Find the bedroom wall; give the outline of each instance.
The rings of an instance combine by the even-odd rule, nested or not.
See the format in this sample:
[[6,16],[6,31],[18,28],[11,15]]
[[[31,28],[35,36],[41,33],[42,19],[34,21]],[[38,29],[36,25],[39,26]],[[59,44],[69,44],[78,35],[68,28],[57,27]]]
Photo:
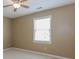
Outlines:
[[10,47],[11,45],[11,20],[9,18],[3,17],[3,47],[4,49]]
[[[36,13],[21,17],[17,18],[13,20],[13,26],[12,24],[13,28],[13,37],[14,43],[13,41],[14,47],[26,49],[36,51],[47,53],[60,56],[73,58],[74,59],[75,53],[74,49],[75,51],[75,11],[74,4],[70,5],[69,5],[57,8],[44,11]],[[32,24],[33,26],[32,22],[33,18],[47,16],[49,15],[52,15],[52,32],[51,30],[52,36],[52,44],[50,45],[46,45],[36,44],[31,41],[33,40],[32,33]]]

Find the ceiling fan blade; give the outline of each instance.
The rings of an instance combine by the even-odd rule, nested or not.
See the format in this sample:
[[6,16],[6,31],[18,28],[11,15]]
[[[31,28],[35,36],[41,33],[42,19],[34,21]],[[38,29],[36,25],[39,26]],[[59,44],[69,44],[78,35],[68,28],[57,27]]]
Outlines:
[[20,0],[20,2],[24,2],[28,0],[26,0]]
[[20,5],[25,8],[29,8],[29,6],[25,5]]
[[12,0],[14,2],[19,1],[21,0]]
[[12,2],[15,2],[15,0],[12,0]]
[[14,6],[12,4],[10,5],[6,5],[2,7],[5,7]]
[[14,8],[14,12],[18,11],[17,10],[17,8]]
[[24,2],[28,0],[26,0],[11,0],[14,2]]

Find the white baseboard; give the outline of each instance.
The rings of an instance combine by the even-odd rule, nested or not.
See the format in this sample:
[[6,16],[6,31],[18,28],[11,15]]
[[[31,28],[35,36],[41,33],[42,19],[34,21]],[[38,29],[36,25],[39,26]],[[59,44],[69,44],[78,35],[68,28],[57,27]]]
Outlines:
[[5,49],[2,51],[6,51],[10,49],[15,49],[16,50],[29,52],[36,54],[44,55],[57,58],[62,59],[72,59],[70,58],[59,56],[53,55],[45,53],[33,51],[24,49],[12,47],[10,48]]
[[3,52],[13,48],[14,47],[9,47],[11,48],[7,48],[3,49]]

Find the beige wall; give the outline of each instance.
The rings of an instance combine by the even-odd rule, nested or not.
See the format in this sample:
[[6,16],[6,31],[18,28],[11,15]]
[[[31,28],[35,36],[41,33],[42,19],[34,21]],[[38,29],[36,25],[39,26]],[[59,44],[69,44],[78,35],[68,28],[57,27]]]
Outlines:
[[7,48],[11,46],[11,20],[9,18],[3,17],[3,48]]
[[[14,47],[16,47],[26,49],[37,51],[51,54],[60,56],[69,57],[74,59],[74,57],[75,51],[74,53],[75,45],[75,34],[74,29],[75,31],[74,27],[75,29],[75,15],[74,8],[75,10],[74,5],[75,4],[71,5],[70,5],[62,7],[49,10],[41,12],[36,13],[29,15],[18,18],[17,17],[14,21],[13,19],[13,26],[12,24],[13,28],[13,38],[14,42],[12,43],[14,43]],[[50,45],[46,45],[36,44],[32,42],[33,39],[32,34],[33,36],[32,31],[32,24],[33,26],[32,22],[33,18],[37,17],[48,16],[48,15],[52,15],[52,23],[51,21],[52,25],[52,32],[51,30],[52,36],[52,44]]]

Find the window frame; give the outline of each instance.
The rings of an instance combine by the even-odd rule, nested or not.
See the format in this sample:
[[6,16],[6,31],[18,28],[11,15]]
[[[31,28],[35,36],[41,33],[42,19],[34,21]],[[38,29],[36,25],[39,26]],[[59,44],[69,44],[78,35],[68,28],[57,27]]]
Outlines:
[[[33,23],[32,28],[33,30],[32,35],[33,39],[33,43],[40,44],[52,44],[52,32],[51,34],[52,26],[51,24],[52,18],[51,16],[42,16],[44,17],[39,17],[33,18],[32,25]],[[34,33],[35,35],[34,26],[34,20],[36,20],[45,19],[46,18],[50,18],[50,41],[38,41],[34,39]]]

